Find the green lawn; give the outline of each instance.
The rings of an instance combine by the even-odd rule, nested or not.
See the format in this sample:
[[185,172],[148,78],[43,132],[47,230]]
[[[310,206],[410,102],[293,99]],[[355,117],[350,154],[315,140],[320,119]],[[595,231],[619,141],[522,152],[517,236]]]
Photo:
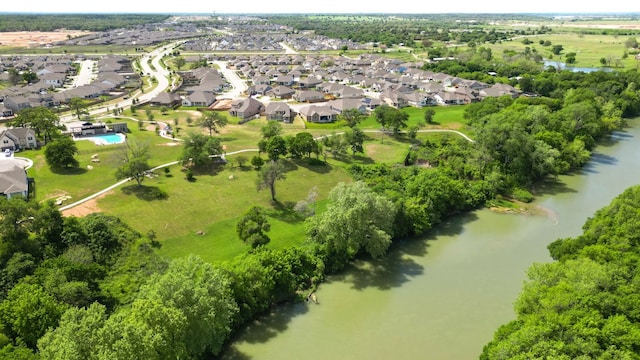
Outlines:
[[[502,57],[503,50],[514,50],[521,53],[528,45],[531,49],[535,49],[546,58],[564,62],[566,53],[572,52],[576,52],[576,63],[572,65],[579,67],[601,67],[600,59],[609,57],[621,59],[625,50],[624,42],[629,37],[625,36],[603,35],[596,35],[582,34],[570,32],[571,33],[554,33],[528,37],[533,43],[529,45],[522,44],[522,39],[510,41],[506,41],[499,44],[483,44],[482,46],[491,48],[493,52],[494,57]],[[638,62],[632,54],[627,59],[621,60],[625,68],[635,68]],[[554,45],[562,45],[564,49],[560,55],[553,55],[550,48]],[[539,40],[550,41],[552,46],[545,47],[539,44]]]
[[[66,195],[71,196],[71,201],[75,201],[92,194],[109,186],[116,182],[115,173],[116,166],[115,161],[117,154],[120,150],[118,145],[108,145],[98,146],[89,140],[76,141],[79,153],[76,157],[80,164],[80,168],[53,172],[46,163],[43,149],[37,150],[29,150],[19,153],[19,155],[34,160],[34,166],[28,170],[28,175],[36,179],[36,199],[41,200]],[[177,160],[181,151],[181,146],[167,146],[171,141],[161,138],[151,131],[141,131],[134,122],[128,121],[130,132],[127,139],[150,144],[151,151],[150,165],[155,166]],[[101,162],[94,162],[90,159],[95,153]],[[88,165],[93,166],[91,170],[87,169]]]
[[[287,178],[276,184],[278,204],[272,203],[268,190],[257,192],[255,183],[258,173],[251,168],[225,167],[207,174],[196,174],[196,182],[187,182],[178,166],[171,167],[171,176],[167,177],[162,171],[157,178],[145,181],[141,190],[134,183],[117,189],[111,194],[99,200],[98,205],[101,210],[127,220],[128,224],[143,234],[153,229],[163,244],[162,252],[173,257],[192,253],[200,254],[207,259],[225,259],[247,250],[246,246],[238,240],[235,231],[235,222],[252,204],[267,208],[271,217],[273,245],[282,247],[298,242],[304,232],[304,224],[290,210],[295,203],[305,198],[312,187],[317,186],[319,199],[324,199],[332,188],[339,182],[350,182],[351,178],[341,166],[308,166],[305,160],[288,162]],[[159,191],[166,193],[166,197],[158,199],[148,195]],[[196,235],[200,230],[205,235]]]

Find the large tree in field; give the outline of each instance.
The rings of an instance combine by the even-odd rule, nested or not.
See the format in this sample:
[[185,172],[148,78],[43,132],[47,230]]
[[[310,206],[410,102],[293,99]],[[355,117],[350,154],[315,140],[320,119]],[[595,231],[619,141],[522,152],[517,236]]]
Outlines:
[[34,108],[28,108],[21,110],[13,121],[11,121],[10,125],[16,127],[27,127],[31,128],[36,132],[36,136],[43,139],[46,145],[51,139],[60,132],[59,125],[60,127],[60,120],[57,114],[45,107],[36,107]]
[[382,133],[381,142],[383,142],[384,134],[389,128],[393,130],[394,134],[398,134],[401,128],[406,127],[406,123],[408,119],[408,114],[400,110],[394,108],[387,105],[382,105],[374,110],[374,116],[377,122],[381,125],[381,129]]
[[276,193],[275,184],[277,180],[282,180],[286,178],[284,165],[280,162],[275,160],[271,160],[264,166],[260,170],[258,175],[257,186],[257,190],[259,191],[266,188],[270,189],[272,201],[276,201]]
[[326,248],[328,253],[338,254],[339,257],[353,258],[363,250],[374,258],[384,255],[391,242],[393,222],[396,214],[396,209],[392,202],[383,196],[375,193],[363,182],[357,182],[352,184],[339,183],[329,194],[329,202],[325,212],[311,219],[309,233],[313,241],[323,244]]
[[190,163],[196,166],[199,166],[210,162],[212,156],[217,155],[221,155],[223,151],[221,143],[219,139],[214,137],[209,137],[200,133],[189,133],[185,140],[181,157],[181,160],[186,163]]
[[68,137],[61,137],[47,145],[45,149],[45,159],[51,168],[61,168],[78,167],[79,163],[74,157],[78,151],[74,140]]
[[366,115],[361,112],[357,109],[349,109],[344,111],[338,116],[339,121],[340,120],[344,120],[347,124],[349,127],[353,128],[355,127],[366,118]]
[[213,132],[218,133],[220,128],[226,126],[228,121],[226,117],[218,112],[214,111],[209,111],[202,116],[198,121],[198,125],[209,130],[209,136],[213,136]]
[[136,181],[139,187],[144,179],[145,172],[151,168],[148,162],[150,155],[149,147],[148,144],[127,141],[120,150],[118,162],[118,167],[116,171],[116,179],[134,178]]
[[263,209],[257,206],[252,206],[245,213],[236,225],[236,231],[240,239],[254,249],[259,246],[269,244],[270,239],[266,233],[270,230],[270,226],[264,213]]

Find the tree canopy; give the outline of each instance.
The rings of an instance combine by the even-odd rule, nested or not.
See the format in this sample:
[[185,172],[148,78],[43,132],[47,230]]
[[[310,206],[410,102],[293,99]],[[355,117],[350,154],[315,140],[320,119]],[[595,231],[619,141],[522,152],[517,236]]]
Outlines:
[[45,151],[45,159],[51,168],[59,168],[78,167],[80,163],[74,158],[78,151],[74,140],[69,137],[65,136],[57,139],[46,146]]

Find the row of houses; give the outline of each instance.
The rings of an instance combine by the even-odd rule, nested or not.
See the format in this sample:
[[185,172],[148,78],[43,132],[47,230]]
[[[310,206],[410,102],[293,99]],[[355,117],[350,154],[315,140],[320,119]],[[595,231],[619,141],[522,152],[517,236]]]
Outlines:
[[[489,84],[419,69],[423,63],[402,63],[392,59],[369,55],[353,59],[343,57],[287,55],[259,55],[248,57],[239,56],[221,58],[250,84],[246,91],[246,98],[234,99],[228,108],[229,115],[246,120],[263,115],[271,120],[292,121],[296,114],[287,103],[291,101],[310,104],[301,108],[297,106],[300,117],[311,122],[326,122],[335,121],[338,115],[346,110],[355,109],[364,113],[373,111],[379,105],[388,105],[397,108],[412,106],[417,107],[466,104],[479,101],[486,97],[503,96],[518,96],[519,91],[508,84]],[[151,101],[154,106],[185,106],[214,107],[216,94],[224,90],[227,83],[216,69],[201,68],[193,71],[180,73],[183,80],[183,86],[175,93],[163,93]],[[254,97],[268,96],[265,104]]]
[[[96,66],[97,76],[91,83],[73,88],[62,88],[69,78],[76,74],[76,68],[71,65],[74,60],[70,57],[47,57],[43,59],[23,61],[22,58],[13,58],[11,64],[5,59],[2,66],[16,67],[22,71],[31,71],[38,76],[39,82],[25,86],[13,86],[0,91],[0,117],[10,117],[16,114],[22,109],[32,107],[42,107],[53,108],[68,103],[70,99],[78,97],[88,99],[92,99],[115,93],[121,93],[128,84],[136,82],[139,76],[133,72],[130,60],[126,57],[112,55],[99,58]],[[25,66],[32,66],[26,70],[23,70]]]

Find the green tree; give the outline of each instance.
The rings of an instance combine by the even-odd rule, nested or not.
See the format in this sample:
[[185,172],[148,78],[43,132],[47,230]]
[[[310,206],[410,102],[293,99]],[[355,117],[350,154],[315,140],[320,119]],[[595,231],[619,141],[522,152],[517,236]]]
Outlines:
[[258,247],[269,243],[270,239],[266,233],[270,230],[270,225],[263,209],[257,206],[252,206],[246,211],[236,225],[236,232],[241,240],[245,243],[249,245],[254,249]]
[[231,330],[230,326],[233,316],[237,311],[237,306],[233,298],[230,287],[230,280],[224,272],[205,262],[200,258],[192,255],[188,257],[173,260],[165,273],[151,277],[146,286],[141,289],[140,293],[142,298],[158,302],[162,307],[179,311],[186,321],[183,329],[174,334],[175,338],[169,345],[180,345],[185,347],[188,357],[195,358],[201,358],[206,354],[218,355]]
[[37,107],[31,108],[22,109],[14,119],[10,123],[11,126],[18,127],[28,127],[33,129],[38,137],[43,139],[45,144],[49,141],[56,135],[60,133],[59,127],[60,125],[60,120],[57,114],[45,107]]
[[423,117],[424,121],[428,124],[432,124],[433,123],[433,119],[435,115],[436,111],[431,107],[427,107],[425,110]]
[[637,38],[633,37],[629,37],[624,43],[626,48],[630,48],[637,49],[639,46],[639,42],[638,44]]
[[174,62],[179,71],[181,68],[185,66],[186,62],[186,60],[181,56],[180,56],[176,58]]
[[276,181],[280,180],[284,180],[286,178],[284,165],[280,162],[275,160],[271,160],[264,166],[259,170],[257,184],[257,190],[259,191],[266,188],[270,190],[272,200],[275,202],[276,200],[276,190],[275,185]]
[[72,111],[72,113],[76,116],[78,120],[81,120],[81,117],[85,115],[89,115],[88,108],[88,106],[85,100],[79,97],[75,97],[71,99],[70,98],[69,104],[70,108]]
[[254,168],[259,169],[264,165],[264,161],[260,156],[256,155],[251,158],[251,164]]
[[299,155],[306,154],[309,158],[313,152],[317,149],[317,143],[311,134],[307,132],[299,132],[293,137],[289,138],[289,141],[287,141],[287,149],[290,154],[297,158],[301,156]]
[[559,55],[564,49],[563,45],[557,44],[552,46],[552,50],[551,50],[554,55]]
[[80,165],[74,156],[78,153],[77,147],[74,140],[67,136],[61,137],[48,144],[45,148],[45,158],[48,164],[52,168],[76,168]]
[[353,128],[355,127],[366,118],[365,114],[364,114],[357,109],[350,109],[343,111],[338,117],[339,120],[342,120],[346,122],[349,127]]
[[35,348],[37,340],[44,335],[49,328],[56,327],[61,316],[65,310],[65,306],[57,301],[49,294],[44,291],[39,285],[22,283],[17,285],[9,292],[7,297],[0,305],[0,320],[5,327],[5,333],[15,339],[21,339],[29,348]]
[[366,136],[363,131],[356,127],[352,128],[352,129],[345,132],[345,138],[351,149],[354,156],[357,152],[364,153],[364,148],[363,146]]
[[132,178],[136,180],[138,186],[140,186],[145,176],[145,172],[151,168],[148,162],[150,155],[149,145],[144,143],[128,141],[120,148],[118,162],[119,166],[117,167],[115,175],[117,179],[121,179]]
[[198,125],[209,130],[209,136],[213,136],[213,132],[218,133],[220,128],[226,126],[228,121],[226,116],[223,115],[218,112],[214,111],[209,111],[200,118],[198,122]]
[[349,185],[340,182],[329,194],[329,203],[325,212],[314,217],[311,220],[308,232],[312,240],[324,245],[329,253],[334,253],[353,258],[363,250],[374,258],[384,255],[390,244],[393,233],[392,229],[396,211],[395,205],[383,196],[375,193],[363,182],[359,181]]
[[98,303],[94,303],[86,308],[79,308],[73,307],[67,310],[62,316],[57,327],[47,332],[43,337],[39,339],[37,344],[41,357],[45,359],[58,360],[96,360],[100,359],[99,350],[103,344],[101,334],[107,318],[106,310],[105,306]]
[[200,166],[210,162],[213,156],[221,155],[223,151],[221,143],[218,138],[210,137],[200,133],[195,133],[193,132],[188,134],[184,142],[183,150],[181,156],[181,160],[187,163],[191,163],[196,166]]
[[277,161],[281,156],[287,155],[287,145],[285,140],[281,136],[277,135],[272,137],[271,137],[266,140],[265,149],[268,155],[269,159],[273,161]]
[[281,135],[283,130],[280,122],[273,120],[269,120],[265,125],[261,127],[261,131],[263,139],[267,139],[272,137]]
[[26,71],[22,73],[22,77],[23,81],[29,84],[31,84],[37,82],[38,80],[37,74],[34,73],[30,71]]

